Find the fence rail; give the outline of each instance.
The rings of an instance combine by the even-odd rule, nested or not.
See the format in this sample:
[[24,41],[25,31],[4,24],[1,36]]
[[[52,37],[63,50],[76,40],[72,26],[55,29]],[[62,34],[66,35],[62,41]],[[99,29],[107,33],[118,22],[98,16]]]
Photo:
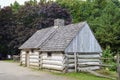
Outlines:
[[76,72],[83,71],[87,71],[88,69],[88,71],[92,70],[90,71],[94,70],[107,67],[111,68],[115,66],[107,63],[104,63],[105,60],[106,62],[109,61],[114,61],[114,62],[117,66],[116,65],[116,69],[118,76],[117,80],[120,80],[120,65],[119,64],[120,58],[118,53],[116,59],[115,58],[101,57],[101,55],[99,54],[93,54],[85,55],[87,54],[83,55],[85,54],[76,53],[74,54],[68,54],[66,55],[68,59],[68,63],[75,64],[73,66],[68,68],[68,71],[73,70]]

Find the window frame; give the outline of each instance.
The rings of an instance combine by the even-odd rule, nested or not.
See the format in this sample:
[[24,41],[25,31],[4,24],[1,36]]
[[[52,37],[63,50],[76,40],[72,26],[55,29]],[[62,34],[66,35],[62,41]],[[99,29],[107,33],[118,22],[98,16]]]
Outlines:
[[47,57],[52,57],[52,52],[47,52]]

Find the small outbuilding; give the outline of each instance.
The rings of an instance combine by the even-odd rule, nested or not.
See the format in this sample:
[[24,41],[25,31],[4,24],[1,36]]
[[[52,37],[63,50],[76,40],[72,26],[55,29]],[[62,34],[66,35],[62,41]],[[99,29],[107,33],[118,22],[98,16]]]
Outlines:
[[74,24],[66,25],[64,25],[64,20],[60,19],[56,19],[54,22],[54,26],[47,28],[39,30],[35,33],[19,48],[21,51],[21,64],[28,66],[28,67],[31,66],[37,67],[43,69],[47,69],[60,71],[67,72],[77,71],[86,70],[93,70],[100,69],[101,62],[102,50],[99,44],[89,26],[87,23],[88,22],[82,22]]

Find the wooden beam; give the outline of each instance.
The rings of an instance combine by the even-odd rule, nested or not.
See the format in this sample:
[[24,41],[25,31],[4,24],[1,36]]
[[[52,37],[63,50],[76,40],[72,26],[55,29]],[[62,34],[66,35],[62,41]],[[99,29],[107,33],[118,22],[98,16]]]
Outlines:
[[74,55],[74,59],[75,61],[74,60],[75,64],[75,72],[77,72],[77,53],[75,51]]

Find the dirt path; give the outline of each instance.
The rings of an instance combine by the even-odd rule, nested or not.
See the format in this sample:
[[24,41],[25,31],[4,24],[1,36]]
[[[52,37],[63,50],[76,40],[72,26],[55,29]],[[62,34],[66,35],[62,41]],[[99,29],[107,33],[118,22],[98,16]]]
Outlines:
[[33,71],[30,69],[29,68],[21,67],[17,64],[16,63],[12,63],[0,61],[0,80],[71,80],[65,77],[55,75],[45,72],[43,72],[41,71],[42,72],[38,71],[40,72],[34,71]]

